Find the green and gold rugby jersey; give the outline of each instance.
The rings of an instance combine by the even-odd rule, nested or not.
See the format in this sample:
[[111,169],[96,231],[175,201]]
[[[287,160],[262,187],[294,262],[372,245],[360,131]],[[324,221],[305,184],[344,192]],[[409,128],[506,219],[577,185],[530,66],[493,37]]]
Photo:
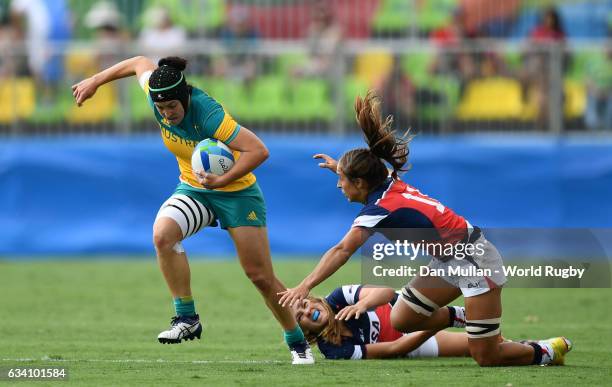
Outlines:
[[[177,159],[180,172],[179,180],[194,188],[205,189],[193,176],[191,165],[191,156],[196,145],[201,141],[207,138],[212,138],[220,140],[229,146],[239,132],[240,127],[218,102],[200,89],[193,87],[189,107],[184,118],[178,126],[171,126],[166,119],[161,116],[150,97],[148,82],[151,72],[145,72],[139,80],[140,84],[147,96],[148,102],[152,108],[160,128],[164,144]],[[242,190],[254,184],[257,179],[253,173],[248,174],[232,182],[226,186],[214,190],[231,192]],[[241,156],[239,151],[231,150],[236,161]]]

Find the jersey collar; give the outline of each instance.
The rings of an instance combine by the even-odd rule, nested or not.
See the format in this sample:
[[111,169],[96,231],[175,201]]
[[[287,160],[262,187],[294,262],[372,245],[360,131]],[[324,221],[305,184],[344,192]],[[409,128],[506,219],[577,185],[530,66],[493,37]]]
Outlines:
[[390,176],[387,180],[376,189],[368,194],[366,205],[372,204],[376,202],[377,200],[381,198],[385,191],[387,191],[392,183],[393,183],[393,180]]

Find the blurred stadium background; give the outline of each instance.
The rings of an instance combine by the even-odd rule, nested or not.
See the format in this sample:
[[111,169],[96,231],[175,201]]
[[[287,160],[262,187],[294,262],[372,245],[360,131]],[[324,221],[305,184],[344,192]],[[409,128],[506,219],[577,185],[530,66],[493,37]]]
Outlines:
[[2,0],[0,4],[1,87],[0,94],[5,102],[0,117],[3,132],[18,135],[29,133],[61,134],[74,131],[137,132],[157,130],[135,81],[104,89],[91,106],[77,110],[66,91],[72,83],[131,55],[142,54],[157,58],[175,53],[190,58],[189,79],[223,102],[245,125],[260,130],[348,133],[354,131],[352,105],[355,94],[377,87],[387,98],[388,112],[394,114],[400,127],[411,126],[422,132],[447,133],[478,130],[498,130],[555,132],[609,128],[610,122],[604,122],[605,113],[593,114],[595,105],[609,95],[612,82],[609,39],[612,22],[612,1],[602,0],[530,1],[440,0],[189,0],[84,0]]
[[[336,156],[360,142],[352,108],[354,96],[374,87],[385,98],[385,114],[394,114],[397,129],[416,132],[408,180],[480,225],[491,227],[610,227],[612,183],[612,0],[506,1],[470,0],[78,0],[0,0],[0,97],[0,182],[3,188],[0,197],[0,255],[111,253],[151,254],[150,227],[159,204],[173,191],[177,172],[172,156],[163,149],[151,111],[134,78],[101,87],[94,99],[79,109],[73,102],[70,85],[125,58],[143,54],[155,59],[172,54],[189,58],[188,80],[220,101],[238,122],[262,135],[273,155],[257,172],[268,200],[272,250],[288,254],[319,254],[342,234],[356,210],[337,194],[333,177],[318,171],[310,155],[321,150]],[[195,253],[232,254],[230,241],[213,230],[191,241]],[[316,229],[309,240],[295,241],[294,234]]]

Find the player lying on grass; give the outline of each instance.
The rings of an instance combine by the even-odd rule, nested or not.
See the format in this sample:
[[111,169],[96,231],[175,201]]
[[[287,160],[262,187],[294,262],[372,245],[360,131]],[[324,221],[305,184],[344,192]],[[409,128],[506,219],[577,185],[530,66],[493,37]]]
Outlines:
[[[329,359],[367,359],[407,357],[411,358],[432,357],[461,357],[470,356],[467,335],[463,332],[425,331],[403,334],[392,327],[390,321],[391,309],[398,299],[398,295],[392,288],[376,288],[359,285],[346,285],[336,289],[323,299],[310,296],[298,303],[294,303],[292,309],[305,335],[311,344],[316,343],[324,356]],[[438,316],[447,327],[465,328],[464,308],[459,306],[447,306]]]
[[[100,86],[124,77],[136,76],[144,92],[159,127],[164,144],[176,158],[180,172],[179,183],[174,192],[160,207],[153,226],[153,241],[160,268],[174,300],[176,315],[172,320],[170,328],[161,332],[157,339],[162,343],[178,343],[200,337],[202,328],[192,295],[189,263],[181,242],[205,228],[220,223],[221,228],[227,230],[235,245],[240,264],[285,332],[285,338],[295,364],[312,364],[314,360],[302,332],[290,311],[278,305],[278,292],[286,288],[274,275],[267,234],[265,201],[253,171],[268,158],[268,151],[265,145],[253,132],[238,124],[220,104],[205,92],[187,83],[184,73],[187,63],[185,59],[174,57],[160,59],[158,67],[146,57],[138,56],[121,62],[72,86],[73,94],[79,106],[94,95]],[[191,167],[191,156],[196,145],[206,138],[218,139],[228,145],[238,161],[228,172],[220,176],[213,174],[194,174]]]
[[[356,116],[368,147],[350,150],[337,161],[327,155],[314,155],[325,160],[319,166],[338,174],[338,186],[349,201],[363,204],[363,208],[342,240],[325,253],[316,267],[297,287],[284,291],[279,302],[283,305],[292,305],[303,300],[313,288],[337,271],[375,232],[379,231],[391,240],[399,240],[397,233],[403,234],[403,238],[412,242],[420,241],[423,231],[427,232],[427,242],[456,249],[472,245],[472,253],[462,257],[440,250],[434,252],[428,266],[440,275],[415,276],[402,290],[401,302],[395,303],[391,315],[392,326],[403,333],[444,329],[449,321],[439,316],[447,313],[444,307],[463,293],[466,312],[466,329],[470,354],[480,366],[500,366],[542,364],[563,365],[565,354],[572,348],[569,340],[561,337],[529,343],[500,342],[502,306],[501,291],[506,279],[503,271],[502,258],[493,244],[486,240],[481,230],[439,202],[402,181],[398,175],[407,161],[409,151],[407,139],[396,137],[391,129],[392,117],[382,120],[380,98],[370,91],[365,98],[357,97],[355,104]],[[391,175],[383,160],[392,167]],[[457,270],[469,273],[465,275],[456,274]],[[489,277],[483,269],[491,272]],[[416,229],[420,235],[414,235]]]

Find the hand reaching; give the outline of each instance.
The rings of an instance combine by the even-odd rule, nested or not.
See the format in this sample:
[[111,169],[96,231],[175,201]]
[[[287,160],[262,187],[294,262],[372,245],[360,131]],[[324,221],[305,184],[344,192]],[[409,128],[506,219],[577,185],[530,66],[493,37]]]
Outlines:
[[352,318],[358,319],[361,315],[366,313],[367,309],[363,306],[358,303],[354,305],[349,305],[345,307],[336,314],[335,319],[340,320],[348,320]]
[[296,286],[298,287],[288,289],[282,292],[276,293],[281,296],[279,300],[279,304],[284,307],[287,306],[291,306],[295,303],[298,302],[298,303],[308,296],[310,290],[305,287],[301,286]]
[[337,172],[337,161],[328,155],[324,154],[316,154],[312,157],[315,159],[322,159],[324,162],[319,163],[318,166],[322,168],[331,170],[335,175]]
[[92,97],[96,93],[98,86],[97,81],[92,77],[85,79],[78,83],[72,86],[73,95],[75,99],[77,104],[79,107],[88,99]]

